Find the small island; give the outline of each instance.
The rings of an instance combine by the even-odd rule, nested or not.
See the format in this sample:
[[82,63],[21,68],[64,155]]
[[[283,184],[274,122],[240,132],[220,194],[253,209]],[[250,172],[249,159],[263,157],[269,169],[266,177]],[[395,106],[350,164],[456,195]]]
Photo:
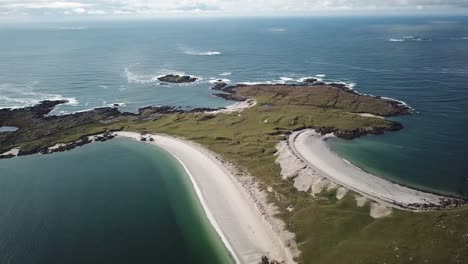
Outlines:
[[181,76],[182,75],[176,75],[170,74],[158,78],[159,81],[169,83],[174,83],[178,84],[185,83],[192,83],[198,80],[196,79],[198,78],[194,77],[185,75]]

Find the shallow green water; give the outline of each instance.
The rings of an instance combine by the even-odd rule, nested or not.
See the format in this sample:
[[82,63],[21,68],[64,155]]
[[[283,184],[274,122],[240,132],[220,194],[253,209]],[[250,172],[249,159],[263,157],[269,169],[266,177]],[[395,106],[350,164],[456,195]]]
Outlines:
[[0,161],[0,263],[176,263],[228,263],[232,262],[227,252],[206,218],[188,179],[180,165],[166,152],[153,146],[125,140],[114,140],[106,143],[93,144],[68,152],[50,155],[37,155]]

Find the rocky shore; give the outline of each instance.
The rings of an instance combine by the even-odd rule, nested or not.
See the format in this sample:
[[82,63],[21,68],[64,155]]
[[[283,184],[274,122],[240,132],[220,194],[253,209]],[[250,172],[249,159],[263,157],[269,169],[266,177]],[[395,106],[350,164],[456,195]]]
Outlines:
[[[16,109],[0,109],[0,126],[13,126],[19,128],[16,132],[0,133],[0,153],[4,153],[25,142],[41,141],[41,144],[32,144],[22,148],[17,155],[26,155],[36,153],[49,153],[47,149],[53,142],[52,137],[58,136],[65,131],[72,134],[77,133],[84,128],[94,127],[98,129],[91,134],[102,134],[108,131],[107,126],[124,121],[155,121],[166,115],[183,114],[210,114],[238,112],[245,108],[256,106],[256,101],[252,99],[259,95],[274,103],[293,104],[324,108],[333,108],[352,113],[367,113],[372,115],[387,116],[405,115],[410,113],[409,108],[395,101],[359,94],[342,83],[331,83],[325,84],[314,78],[304,80],[302,84],[280,85],[245,85],[241,84],[230,86],[226,83],[221,81],[215,83],[211,89],[220,92],[213,94],[224,99],[240,102],[226,108],[187,108],[171,106],[149,106],[140,108],[137,113],[121,112],[117,107],[100,107],[92,110],[63,115],[49,115],[56,105],[68,103],[64,100],[44,101],[35,106]],[[352,139],[368,134],[381,134],[387,131],[395,131],[403,128],[402,124],[387,120],[384,126],[370,126],[353,129],[340,129],[330,126],[306,126],[293,129],[293,130],[312,128],[323,134],[332,133],[339,138]],[[196,78],[188,76],[168,75],[160,78],[169,82],[192,82]],[[77,145],[86,144],[85,136],[90,135],[84,135],[74,140]],[[73,148],[71,144],[58,149]],[[277,130],[278,134],[292,132]],[[0,156],[0,157],[7,158],[11,154]],[[111,128],[116,131],[122,128]],[[50,141],[43,140],[51,137]]]
[[[304,95],[310,94],[312,88],[314,93],[320,100],[320,96],[335,97],[337,100],[342,99],[350,103],[355,108],[349,108],[350,112],[357,113],[364,113],[373,114],[386,117],[406,115],[411,114],[411,109],[406,105],[399,101],[394,100],[381,97],[361,94],[350,88],[347,84],[334,82],[330,83],[325,83],[313,78],[309,78],[298,84],[257,84],[253,85],[239,84],[231,86],[221,82],[214,85],[211,89],[223,92],[221,93],[214,93],[214,95],[228,100],[239,101],[243,101],[251,97],[260,92],[264,93],[268,93],[276,96],[287,97],[301,101],[300,97],[304,96],[302,99],[312,99]],[[371,111],[374,109],[360,109],[358,104],[373,102],[377,108],[381,108],[382,111]],[[317,101],[315,105],[322,106],[323,101]],[[330,106],[337,106],[336,103]],[[313,99],[311,104],[314,104]]]
[[[319,133],[323,135],[329,134],[331,133],[337,137],[349,140],[355,139],[369,134],[376,135],[382,134],[388,131],[398,131],[404,128],[402,124],[397,122],[391,121],[390,126],[380,127],[376,127],[360,128],[352,130],[342,130],[332,127],[325,127],[305,126],[297,128],[290,132],[286,132],[285,134],[289,134],[295,131],[298,131],[306,129],[313,129]],[[277,134],[283,134],[280,129]]]

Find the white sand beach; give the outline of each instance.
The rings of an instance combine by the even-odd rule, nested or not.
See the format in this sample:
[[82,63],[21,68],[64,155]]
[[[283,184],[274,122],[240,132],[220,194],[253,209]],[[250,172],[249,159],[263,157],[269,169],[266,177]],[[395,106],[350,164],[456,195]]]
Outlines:
[[326,135],[322,135],[310,129],[292,133],[289,137],[287,143],[282,146],[283,151],[289,151],[297,158],[308,166],[316,174],[312,175],[301,175],[303,179],[297,184],[300,186],[308,182],[307,177],[311,177],[309,187],[302,187],[302,190],[306,190],[310,187],[314,188],[313,183],[316,179],[318,175],[327,179],[334,183],[356,192],[367,198],[378,202],[387,206],[403,209],[419,210],[427,206],[441,206],[443,202],[450,198],[445,197],[409,188],[384,179],[371,174],[353,165],[340,157],[329,148],[324,140],[334,136],[330,134]]
[[14,148],[6,152],[0,154],[0,156],[10,156],[8,155],[17,156],[19,154],[20,148]]
[[[153,144],[164,149],[174,156],[182,165],[188,174],[208,218],[228,249],[234,257],[237,263],[246,263],[257,264],[263,255],[287,263],[295,263],[292,256],[298,252],[295,248],[294,235],[282,229],[281,225],[274,224],[280,220],[272,218],[272,210],[266,202],[265,198],[261,196],[255,183],[239,181],[240,177],[234,169],[227,163],[208,150],[195,143],[185,140],[164,135],[142,135],[138,133],[126,132],[115,132],[117,136],[140,141],[142,137],[147,139],[146,143]],[[264,201],[263,207],[259,207],[259,201]],[[285,247],[286,243],[290,248]]]

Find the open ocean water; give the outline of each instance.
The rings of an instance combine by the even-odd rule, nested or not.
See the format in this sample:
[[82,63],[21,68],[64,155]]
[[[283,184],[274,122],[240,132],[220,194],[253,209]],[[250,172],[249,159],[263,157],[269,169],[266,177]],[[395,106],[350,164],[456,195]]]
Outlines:
[[[361,93],[385,96],[402,100],[414,109],[412,116],[394,118],[406,125],[404,130],[350,141],[330,140],[330,146],[344,158],[364,169],[397,182],[422,189],[451,194],[464,195],[468,194],[468,57],[468,17],[402,17],[396,18],[300,18],[262,19],[191,19],[173,20],[15,24],[0,24],[0,108],[31,105],[45,99],[68,99],[71,103],[59,107],[53,114],[69,113],[117,103],[127,112],[148,105],[173,105],[195,107],[211,107],[224,106],[231,103],[212,96],[209,88],[213,80],[220,79],[234,83],[242,82],[289,83],[308,76],[318,76],[327,81],[346,81]],[[106,168],[124,164],[132,169],[120,171],[101,168],[92,169],[81,167],[76,171],[70,171],[60,163],[51,162],[48,157],[33,156],[0,162],[0,185],[4,187],[0,214],[9,221],[0,223],[0,232],[9,234],[16,243],[30,249],[24,259],[35,255],[43,240],[58,249],[71,250],[84,241],[105,222],[110,225],[125,225],[125,219],[138,212],[113,209],[123,202],[145,207],[145,214],[159,214],[170,209],[158,207],[170,203],[172,198],[164,197],[166,193],[152,193],[150,185],[157,190],[164,175],[164,164],[147,168],[155,160],[141,160],[115,154],[111,148],[118,149],[120,142],[89,146],[85,149],[52,156],[63,160],[67,166],[75,166],[75,159],[85,159],[94,168],[85,151],[119,156],[106,161]],[[102,250],[123,253],[117,244],[122,239],[134,241],[135,250],[148,247],[160,248],[161,240],[141,244],[139,234],[147,241],[158,236],[151,216],[142,222],[129,224],[138,233],[132,234],[126,228],[104,229],[97,240],[110,245]],[[199,77],[201,81],[186,85],[160,85],[156,77],[170,73],[183,73]],[[73,215],[80,216],[83,209],[86,217],[98,217],[96,226],[85,226],[78,219],[73,227],[65,224]],[[128,201],[122,197],[122,186],[106,185],[116,180],[108,173],[115,174],[118,181],[135,184]],[[132,170],[136,168],[145,169],[143,184],[134,182],[140,180]],[[176,233],[175,243],[192,243],[190,239],[183,239],[183,232]],[[23,222],[30,229],[32,224],[41,226],[27,233],[17,226]],[[61,245],[58,233],[76,240]],[[166,219],[176,229],[188,224]],[[58,236],[42,237],[47,227]],[[0,253],[9,245],[1,235]],[[98,188],[89,198],[81,196],[89,192],[88,187]],[[38,237],[34,242],[21,241],[26,235]],[[190,263],[209,263],[199,256]],[[133,196],[141,191],[148,197]],[[171,237],[158,235],[164,241]],[[86,244],[91,249],[99,244]],[[50,225],[47,221],[55,221],[58,225]],[[55,202],[46,206],[46,199]],[[92,215],[99,208],[102,214]],[[145,236],[142,227],[150,232]],[[173,257],[183,258],[180,252]],[[89,210],[87,203],[95,206]],[[16,212],[20,215],[6,217]],[[105,200],[109,206],[103,206]]]

